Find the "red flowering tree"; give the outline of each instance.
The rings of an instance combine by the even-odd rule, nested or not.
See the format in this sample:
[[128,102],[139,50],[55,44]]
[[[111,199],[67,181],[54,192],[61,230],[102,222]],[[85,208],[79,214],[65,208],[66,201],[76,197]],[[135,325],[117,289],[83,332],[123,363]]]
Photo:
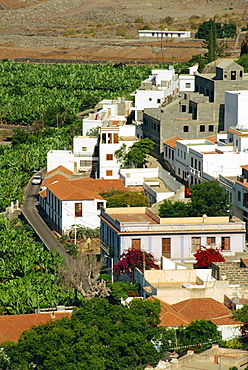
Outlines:
[[133,280],[135,268],[139,268],[142,272],[144,268],[148,270],[153,269],[159,269],[159,266],[155,263],[154,256],[150,253],[141,250],[129,248],[129,249],[124,251],[124,253],[120,256],[119,261],[116,265],[114,265],[113,271],[115,275],[119,276],[123,273],[128,275],[133,278],[131,279]]
[[202,246],[200,246],[200,247],[196,252],[194,255],[197,261],[197,265],[200,267],[204,267],[209,268],[212,262],[225,262],[224,256],[222,254],[219,248],[214,248]]

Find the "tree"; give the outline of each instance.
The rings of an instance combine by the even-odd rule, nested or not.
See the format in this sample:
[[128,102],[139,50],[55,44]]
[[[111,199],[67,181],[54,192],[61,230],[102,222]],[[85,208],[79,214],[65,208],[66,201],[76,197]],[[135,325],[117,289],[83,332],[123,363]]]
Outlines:
[[190,204],[179,201],[177,201],[173,203],[172,202],[168,200],[164,200],[163,204],[160,205],[159,210],[159,216],[163,218],[163,217],[167,218],[172,217],[187,217],[189,213],[189,205]]
[[248,54],[242,54],[236,61],[237,63],[243,67],[244,67],[244,72],[247,73],[248,73]]
[[127,206],[134,207],[145,207],[149,206],[149,202],[147,197],[144,194],[135,192],[133,192],[121,191],[113,189],[109,191],[104,193],[99,194],[103,197],[103,198],[107,200],[107,207],[129,207]]
[[218,248],[214,248],[202,246],[194,253],[194,257],[196,258],[198,267],[202,267],[209,268],[212,262],[225,262],[225,260],[222,254]]
[[133,281],[134,273],[135,269],[137,268],[143,271],[143,269],[148,269],[146,270],[155,269],[159,269],[159,267],[155,262],[154,256],[150,253],[138,249],[134,249],[130,248],[129,249],[124,251],[124,252],[121,256],[120,254],[119,262],[115,265],[114,266],[114,271],[113,271],[118,277],[122,274],[126,274],[130,276]]
[[106,282],[99,278],[100,272],[103,265],[102,261],[98,262],[95,255],[79,253],[75,259],[71,259],[69,265],[65,268],[61,268],[61,274],[65,283],[70,289],[74,289],[76,297],[77,296],[76,291],[80,292],[83,296],[87,299],[94,297],[107,297],[110,293],[110,289],[106,286]]
[[133,144],[132,146],[127,149],[125,144],[122,145],[121,148],[116,151],[115,152],[115,157],[116,157],[118,161],[122,162],[123,167],[136,167],[141,164],[143,164],[144,161],[147,155],[153,149],[154,145],[155,145],[153,141],[147,138],[144,138]]
[[191,191],[191,201],[188,203],[184,203],[177,200],[174,204],[169,200],[165,200],[159,209],[159,217],[201,217],[205,214],[208,216],[225,216],[229,215],[230,209],[230,205],[228,195],[224,188],[219,185],[217,181],[213,180],[211,181],[206,181],[202,183],[196,185],[192,185],[190,189]]
[[[183,346],[198,344],[202,344],[209,343],[208,347],[212,347],[212,340],[217,342],[221,340],[221,335],[218,330],[217,325],[210,321],[204,320],[196,320],[191,323],[185,328],[178,329],[179,345],[185,345]],[[201,350],[205,350],[202,347]]]
[[162,356],[160,352],[156,350],[153,341],[159,338],[162,345],[165,340],[167,344],[170,330],[156,326],[159,321],[160,306],[158,302],[145,301],[134,299],[128,308],[117,305],[111,305],[106,299],[94,298],[82,302],[82,307],[74,310],[71,319],[67,317],[35,327],[23,333],[18,343],[5,344],[0,353],[0,364],[5,362],[5,368],[9,370],[36,368],[40,370],[74,370],[83,369],[106,370],[132,370],[144,368],[147,364],[155,365]]
[[248,322],[248,304],[246,304],[244,305],[240,308],[232,312],[233,318],[238,321],[247,322]]
[[230,209],[230,205],[228,195],[224,188],[220,186],[218,182],[214,180],[206,181],[202,183],[195,185],[191,185],[191,193],[192,191],[191,199],[189,216],[197,217],[201,217],[205,214],[208,216],[225,216],[229,215]]

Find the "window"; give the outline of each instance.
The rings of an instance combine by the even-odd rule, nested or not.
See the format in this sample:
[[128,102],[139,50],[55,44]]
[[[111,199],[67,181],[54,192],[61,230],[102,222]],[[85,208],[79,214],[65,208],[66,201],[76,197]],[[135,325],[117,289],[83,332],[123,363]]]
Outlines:
[[216,238],[214,237],[207,237],[207,244],[210,245],[217,243],[216,242]]
[[112,133],[108,133],[108,143],[111,144],[112,144]]
[[92,167],[92,161],[90,160],[80,160],[80,167]]
[[160,104],[161,103],[161,99],[157,99],[157,103]]
[[182,112],[186,112],[186,110],[187,106],[183,104],[182,106],[181,104],[181,110]]
[[221,237],[221,249],[224,250],[230,250],[230,237]]
[[180,168],[178,168],[178,175],[180,175]]
[[82,147],[82,151],[87,151],[87,147]]
[[183,132],[189,132],[189,126],[183,126]]
[[193,158],[191,156],[191,167],[193,167]]
[[192,252],[194,252],[198,250],[200,248],[201,244],[201,237],[192,237],[191,244],[192,244],[191,248]]
[[187,88],[191,88],[191,83],[186,83],[185,86]]
[[75,203],[75,216],[78,217],[82,217],[82,203]]
[[152,98],[149,98],[149,101],[152,101]]
[[231,80],[236,80],[236,71],[231,71]]
[[112,176],[113,171],[111,170],[106,170],[106,176]]
[[108,161],[113,160],[113,154],[106,154],[106,160]]
[[171,238],[162,238],[162,256],[167,257],[165,258],[170,258],[171,256]]
[[168,153],[168,149],[166,145],[165,150],[165,156],[167,159]]
[[118,143],[119,141],[118,137],[118,133],[114,133],[113,137],[114,135],[114,143]]
[[132,239],[132,249],[140,250],[141,248],[141,239]]
[[213,132],[214,130],[214,125],[209,125],[209,132]]
[[205,132],[205,125],[200,125],[200,132]]
[[240,77],[243,77],[243,71],[240,71]]
[[241,199],[241,193],[242,192],[238,191],[238,200],[240,203]]
[[103,202],[97,202],[97,210],[100,210],[102,206],[103,208],[104,204]]
[[106,133],[103,133],[102,136],[102,143],[106,143]]

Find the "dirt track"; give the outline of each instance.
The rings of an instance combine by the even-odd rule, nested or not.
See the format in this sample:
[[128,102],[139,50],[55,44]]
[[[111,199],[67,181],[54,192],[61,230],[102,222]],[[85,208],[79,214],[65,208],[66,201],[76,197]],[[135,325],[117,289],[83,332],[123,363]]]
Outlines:
[[[229,14],[234,13],[242,15],[248,7],[244,0],[223,1],[209,0],[175,0],[172,7],[172,0],[155,0],[151,2],[124,0],[97,0],[93,1],[81,0],[28,0],[24,1],[18,0],[0,0],[0,4],[6,9],[0,12],[1,17],[0,28],[2,36],[19,35],[29,36],[29,39],[8,39],[0,37],[0,58],[13,58],[23,56],[28,57],[46,55],[50,58],[55,56],[59,58],[86,59],[98,60],[104,56],[106,60],[124,60],[128,59],[133,60],[139,58],[143,60],[176,61],[188,60],[192,55],[199,53],[199,44],[191,43],[187,41],[183,44],[188,47],[184,49],[178,48],[179,44],[175,40],[169,43],[163,42],[163,53],[159,42],[148,45],[139,41],[137,30],[142,28],[151,27],[155,29],[160,27],[159,21],[168,15],[173,18],[171,29],[185,29],[189,24],[185,23],[191,15],[199,16],[212,17],[216,14]],[[36,39],[36,36],[56,37],[48,40]],[[124,36],[116,36],[117,31],[122,32]],[[67,37],[64,41],[60,42],[59,37]],[[86,40],[80,43],[78,38]]]

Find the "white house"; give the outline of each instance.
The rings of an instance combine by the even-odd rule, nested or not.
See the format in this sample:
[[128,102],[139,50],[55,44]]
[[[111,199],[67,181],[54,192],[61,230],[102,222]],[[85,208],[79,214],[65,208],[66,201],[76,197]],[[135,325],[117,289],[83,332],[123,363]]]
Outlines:
[[73,149],[68,151],[65,147],[65,150],[50,150],[47,154],[47,170],[48,172],[53,170],[59,166],[62,165],[74,173],[78,173],[89,172],[93,171],[94,173],[97,171],[98,163],[98,156],[96,150],[98,143],[98,138],[96,137],[78,136],[73,138]]
[[160,40],[164,38],[190,38],[191,34],[191,32],[189,31],[182,31],[156,30],[140,30],[138,31],[139,35],[139,38],[150,38]]
[[99,216],[101,207],[106,207],[106,201],[101,197],[99,193],[113,189],[121,190],[125,189],[122,180],[101,180],[90,178],[91,177],[81,178],[75,177],[72,172],[61,166],[60,167],[45,174],[44,180],[42,184],[42,188],[39,199],[41,208],[45,213],[53,228],[62,235],[68,233],[74,226],[72,225],[88,227],[93,229],[100,226],[100,221]]
[[224,256],[232,255],[236,252],[240,252],[244,250],[245,246],[245,223],[236,218],[230,221],[228,217],[208,217],[204,215],[200,217],[174,218],[161,218],[147,208],[143,207],[133,207],[131,208],[113,208],[101,209],[101,242],[102,254],[106,253],[113,257],[115,264],[124,250],[131,248],[140,249],[152,253],[159,262],[162,255],[175,261],[195,261],[194,254],[201,245],[205,246],[210,244],[215,245],[221,248]]
[[135,121],[142,121],[143,116],[142,111],[146,108],[156,108],[165,103],[165,99],[170,96],[175,96],[178,92],[179,83],[178,81],[178,77],[175,73],[174,67],[170,66],[168,70],[162,69],[156,69],[152,70],[152,74],[146,80],[142,81],[140,88],[130,95],[134,96],[135,98],[134,108],[135,112]]
[[100,130],[99,153],[99,178],[113,179],[117,179],[120,177],[119,172],[121,164],[115,156],[115,151],[119,149],[124,144],[127,149],[131,146],[138,141],[138,137],[137,131],[140,132],[140,127],[135,125],[121,125],[123,126],[101,127]]
[[117,100],[113,100],[105,99],[99,102],[95,107],[95,112],[91,113],[82,120],[82,131],[84,137],[89,133],[89,131],[98,127],[107,126],[116,126],[125,124],[127,122],[127,118],[131,113],[133,105],[133,101],[128,101],[123,97],[118,97]]

